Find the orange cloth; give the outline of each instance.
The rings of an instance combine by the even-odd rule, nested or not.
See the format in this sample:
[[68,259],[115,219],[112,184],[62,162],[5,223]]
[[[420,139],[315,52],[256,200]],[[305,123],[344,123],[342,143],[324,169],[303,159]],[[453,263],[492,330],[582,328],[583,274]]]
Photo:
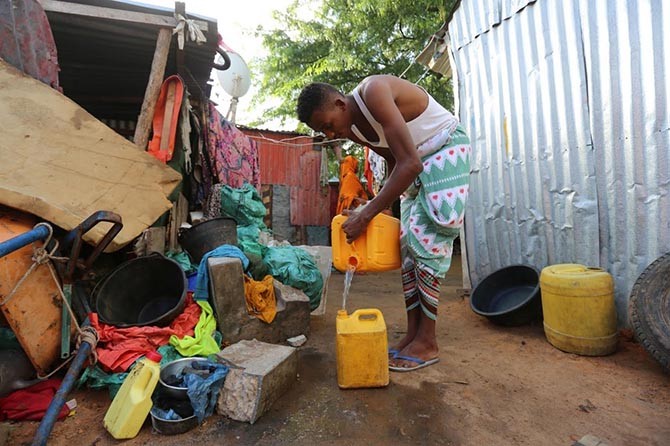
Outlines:
[[172,75],[163,82],[157,102],[153,118],[153,136],[148,145],[147,151],[156,158],[164,163],[166,163],[172,159],[174,150],[177,127],[178,127],[181,106],[184,93],[184,87],[182,79],[177,75]]
[[244,274],[244,284],[246,305],[248,313],[267,323],[271,323],[274,319],[277,313],[276,306],[276,299],[273,282],[273,276],[267,275],[260,281],[256,281]]
[[340,187],[338,199],[337,214],[341,214],[343,210],[350,208],[355,198],[360,198],[367,199],[367,196],[363,187],[357,175],[358,161],[356,158],[350,155],[343,159],[340,166]]

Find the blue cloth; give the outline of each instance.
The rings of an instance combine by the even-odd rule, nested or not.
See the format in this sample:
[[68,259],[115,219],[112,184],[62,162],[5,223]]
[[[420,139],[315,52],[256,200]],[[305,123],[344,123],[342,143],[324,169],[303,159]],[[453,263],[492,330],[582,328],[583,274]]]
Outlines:
[[240,259],[244,270],[248,269],[249,260],[239,248],[233,245],[222,245],[207,253],[203,257],[198,267],[197,281],[194,296],[194,300],[208,300],[209,296],[209,289],[208,285],[209,281],[208,273],[207,260],[211,257],[235,257]]
[[152,414],[164,420],[173,420],[175,421],[184,419],[172,409],[165,410],[158,407],[154,405],[151,410]]
[[199,421],[202,422],[204,418],[213,414],[216,405],[219,392],[224,382],[229,369],[226,365],[217,363],[210,361],[196,361],[192,363],[192,369],[207,371],[206,376],[201,376],[195,373],[185,373],[182,380],[187,388],[187,393],[195,414]]

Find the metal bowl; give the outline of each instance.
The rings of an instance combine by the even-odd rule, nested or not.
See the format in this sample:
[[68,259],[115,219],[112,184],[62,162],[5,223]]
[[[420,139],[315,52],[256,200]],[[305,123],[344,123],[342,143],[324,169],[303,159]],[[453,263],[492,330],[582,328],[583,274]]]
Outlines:
[[159,376],[159,383],[163,391],[167,396],[178,399],[188,399],[187,388],[170,385],[166,383],[167,377],[180,375],[184,368],[188,366],[193,362],[204,362],[209,360],[207,358],[195,357],[187,357],[189,358],[184,358],[173,361],[162,366]]
[[150,413],[153,427],[158,433],[166,435],[172,435],[184,433],[194,428],[199,424],[196,416],[195,415],[179,420],[168,420],[161,418],[155,414],[153,410]]

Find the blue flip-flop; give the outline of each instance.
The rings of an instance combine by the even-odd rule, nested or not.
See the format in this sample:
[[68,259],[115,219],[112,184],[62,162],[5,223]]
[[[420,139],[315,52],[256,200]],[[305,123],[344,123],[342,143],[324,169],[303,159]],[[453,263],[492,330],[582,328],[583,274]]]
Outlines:
[[440,361],[438,357],[428,360],[423,360],[419,358],[409,356],[395,355],[392,359],[398,359],[413,362],[417,364],[416,366],[412,367],[401,367],[389,365],[389,370],[396,372],[407,372],[417,370],[431,365]]

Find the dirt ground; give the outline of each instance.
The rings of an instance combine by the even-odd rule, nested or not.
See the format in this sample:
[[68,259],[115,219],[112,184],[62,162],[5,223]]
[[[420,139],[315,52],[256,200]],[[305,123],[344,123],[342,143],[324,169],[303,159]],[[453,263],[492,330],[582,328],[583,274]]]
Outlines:
[[[329,283],[326,315],[312,318],[310,339],[299,351],[299,376],[293,388],[253,425],[233,421],[217,415],[210,416],[204,424],[185,434],[174,436],[163,436],[153,432],[149,421],[136,438],[122,443],[129,445],[215,445],[375,445],[379,444],[454,445],[570,445],[587,434],[593,435],[613,446],[670,446],[670,379],[647,353],[629,337],[621,336],[618,352],[610,356],[595,358],[566,354],[552,347],[545,339],[541,325],[507,328],[497,326],[471,312],[467,298],[460,296],[460,259],[456,256],[450,275],[444,280],[438,327],[441,363],[412,373],[392,373],[390,386],[381,389],[339,390],[336,379],[335,338],[335,315],[342,302],[343,274],[333,273]],[[107,392],[77,391],[73,393],[79,406],[75,415],[57,423],[48,443],[55,446],[119,444],[102,428],[102,420],[110,402]],[[390,340],[401,338],[406,325],[398,272],[379,274],[358,275],[354,278],[348,303],[349,311],[359,308],[378,308],[384,313]],[[29,445],[39,423],[26,422],[3,425],[9,429],[8,445]]]

